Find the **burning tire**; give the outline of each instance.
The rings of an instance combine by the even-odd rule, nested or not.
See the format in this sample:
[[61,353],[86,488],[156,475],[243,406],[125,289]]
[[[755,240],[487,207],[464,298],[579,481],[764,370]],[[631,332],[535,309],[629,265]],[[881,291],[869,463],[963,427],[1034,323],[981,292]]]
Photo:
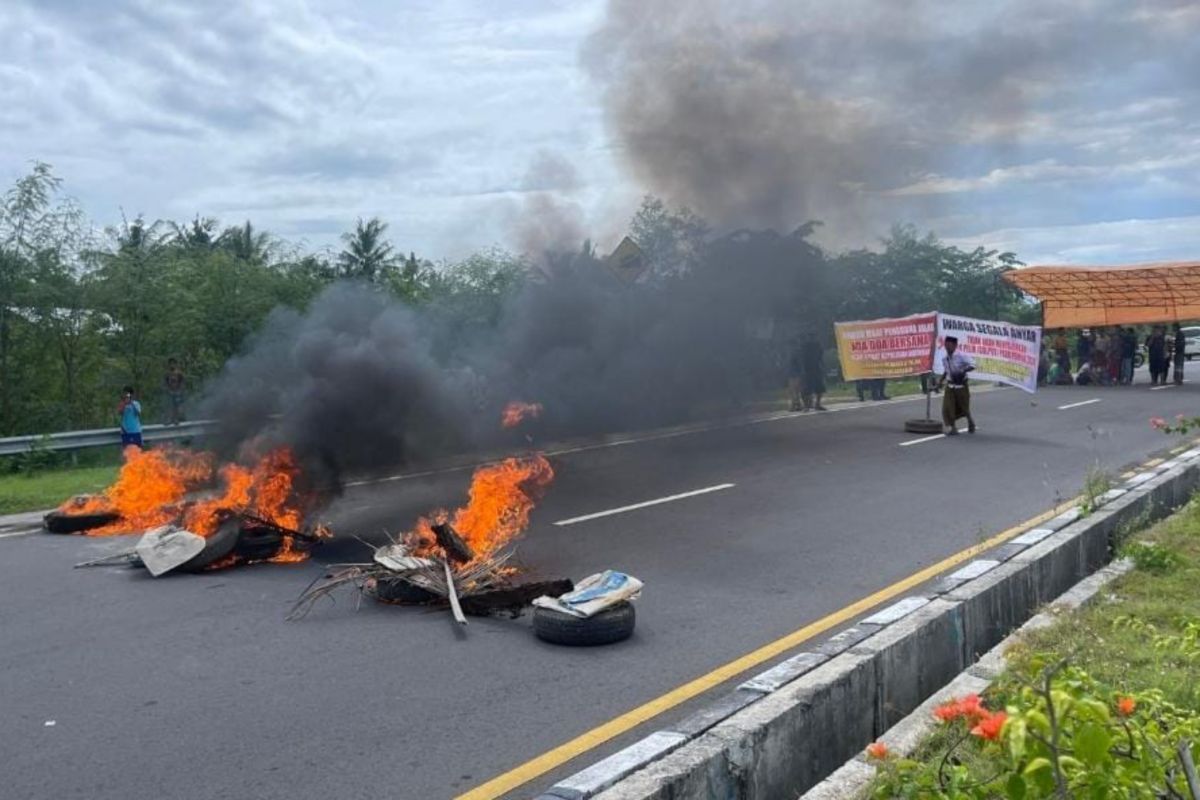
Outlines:
[[45,530],[51,533],[64,534],[79,533],[115,522],[121,517],[115,512],[103,512],[70,514],[55,510],[43,516],[43,523]]
[[587,618],[581,618],[539,607],[534,609],[533,622],[534,633],[538,638],[551,643],[572,646],[593,646],[614,643],[629,638],[634,630],[636,617],[633,605],[628,602],[623,602]]
[[240,535],[237,539],[235,549],[239,556],[248,561],[260,561],[270,559],[279,553],[283,545],[283,537],[279,532],[268,528],[242,524],[240,531]]
[[177,571],[188,572],[199,572],[215,562],[228,556],[236,547],[241,534],[240,520],[235,517],[231,517],[223,522],[214,533],[206,538],[204,549],[191,559],[178,567]]

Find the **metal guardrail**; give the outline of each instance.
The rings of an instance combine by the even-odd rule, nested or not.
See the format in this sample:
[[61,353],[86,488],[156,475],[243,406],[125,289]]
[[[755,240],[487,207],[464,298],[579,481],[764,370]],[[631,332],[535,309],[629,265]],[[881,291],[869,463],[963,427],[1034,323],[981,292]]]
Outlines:
[[[68,451],[102,446],[119,445],[121,440],[119,428],[98,429],[0,438],[0,456],[15,455],[36,450]],[[143,440],[148,442],[167,441],[190,438],[204,434],[215,426],[216,420],[198,420],[172,425],[159,424],[143,426]]]

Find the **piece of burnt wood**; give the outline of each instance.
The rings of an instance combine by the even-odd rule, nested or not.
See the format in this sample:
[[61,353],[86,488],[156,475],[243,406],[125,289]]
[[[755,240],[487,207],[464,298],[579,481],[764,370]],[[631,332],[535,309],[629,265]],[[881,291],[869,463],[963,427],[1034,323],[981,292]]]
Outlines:
[[119,520],[121,515],[110,511],[74,514],[66,513],[60,510],[55,510],[43,516],[43,525],[46,531],[53,533],[64,534],[79,533],[110,524]]
[[471,561],[475,558],[475,554],[470,547],[453,528],[449,523],[439,523],[431,526],[438,543],[451,561],[458,563],[466,563]]
[[442,599],[435,593],[399,577],[377,578],[371,586],[371,592],[378,601],[386,603],[420,605],[436,602]]
[[570,579],[526,583],[502,589],[493,590],[462,596],[460,602],[463,612],[475,616],[487,616],[492,614],[507,613],[515,617],[536,598],[542,596],[558,597],[573,590],[575,586]]

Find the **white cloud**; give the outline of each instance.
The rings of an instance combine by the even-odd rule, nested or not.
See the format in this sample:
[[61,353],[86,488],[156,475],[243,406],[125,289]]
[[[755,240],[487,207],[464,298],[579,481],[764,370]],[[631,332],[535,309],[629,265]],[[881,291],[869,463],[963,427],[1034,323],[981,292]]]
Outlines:
[[[699,175],[700,197],[721,197],[789,225],[809,213],[829,222],[824,234],[839,245],[862,244],[894,221],[911,221],[950,236],[972,237],[988,229],[1042,231],[1022,238],[1035,253],[1058,253],[1100,219],[1192,218],[1200,212],[1200,22],[1192,4],[1152,0],[1131,9],[1117,0],[1080,0],[1066,5],[1010,0],[988,6],[922,1],[901,5],[855,0],[839,5],[761,0],[746,4],[668,0],[511,1],[267,0],[235,5],[162,0],[115,0],[98,8],[75,0],[8,0],[0,9],[0,184],[26,171],[29,159],[49,160],[97,221],[111,224],[122,212],[183,220],[202,213],[327,245],[358,216],[382,215],[399,247],[448,258],[494,242],[514,243],[514,213],[541,191],[568,192],[596,240],[617,236],[639,194],[663,187],[638,183],[654,170],[628,171],[630,144],[601,102],[607,76],[581,68],[580,49],[597,29],[612,49],[645,39],[647,58],[700,30],[721,61],[746,71],[746,82],[768,64],[773,108],[799,97],[797,110],[768,117],[788,124],[758,125],[753,99],[721,105],[721,93],[694,95],[744,146],[716,170],[722,138],[667,122],[649,130],[649,144]],[[689,97],[655,95],[662,85],[620,86],[637,122]],[[1133,253],[1151,246],[1134,227],[1103,228],[1108,239],[1128,230]],[[679,73],[689,86],[717,85],[702,68]],[[761,132],[792,143],[768,159]],[[747,171],[779,178],[780,187],[738,181]],[[696,148],[657,147],[673,131]],[[798,135],[822,121],[816,147]],[[1171,229],[1170,236],[1183,248],[1187,232]],[[624,12],[641,25],[621,27]]]
[[1100,265],[1163,261],[1194,260],[1200,257],[1200,215],[1196,216],[1154,219],[1132,219],[1062,226],[1054,226],[996,230],[974,236],[948,239],[950,243],[967,248],[981,247],[1014,252],[1027,264],[1076,265]]

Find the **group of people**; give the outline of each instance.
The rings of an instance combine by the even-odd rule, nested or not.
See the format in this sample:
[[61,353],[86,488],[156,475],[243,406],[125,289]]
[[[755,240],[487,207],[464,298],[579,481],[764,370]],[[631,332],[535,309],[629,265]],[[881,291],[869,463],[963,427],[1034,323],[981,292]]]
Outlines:
[[[1077,367],[1073,373],[1066,332],[1059,329],[1053,336],[1048,353],[1044,350],[1039,376],[1041,382],[1052,385],[1132,385],[1139,347],[1137,331],[1130,327],[1115,327],[1110,329],[1082,330],[1076,340]],[[1173,380],[1177,385],[1183,382],[1186,353],[1186,337],[1177,322],[1170,337],[1164,325],[1155,326],[1144,342],[1152,385],[1165,385],[1169,369],[1174,366]]]
[[[789,390],[791,398],[790,411],[826,411],[821,401],[826,390],[825,375],[824,350],[815,333],[810,332],[792,349],[789,366]],[[859,401],[866,401],[868,394],[871,400],[880,401],[888,399],[885,389],[886,379],[856,380],[855,386]]]
[[[116,411],[116,415],[119,423],[122,447],[130,446],[143,447],[142,403],[137,399],[137,393],[134,385],[127,385],[123,387]],[[169,423],[177,425],[184,421],[184,406],[186,387],[185,376],[176,359],[171,357],[168,362],[163,381],[163,387],[169,401],[170,414]]]

